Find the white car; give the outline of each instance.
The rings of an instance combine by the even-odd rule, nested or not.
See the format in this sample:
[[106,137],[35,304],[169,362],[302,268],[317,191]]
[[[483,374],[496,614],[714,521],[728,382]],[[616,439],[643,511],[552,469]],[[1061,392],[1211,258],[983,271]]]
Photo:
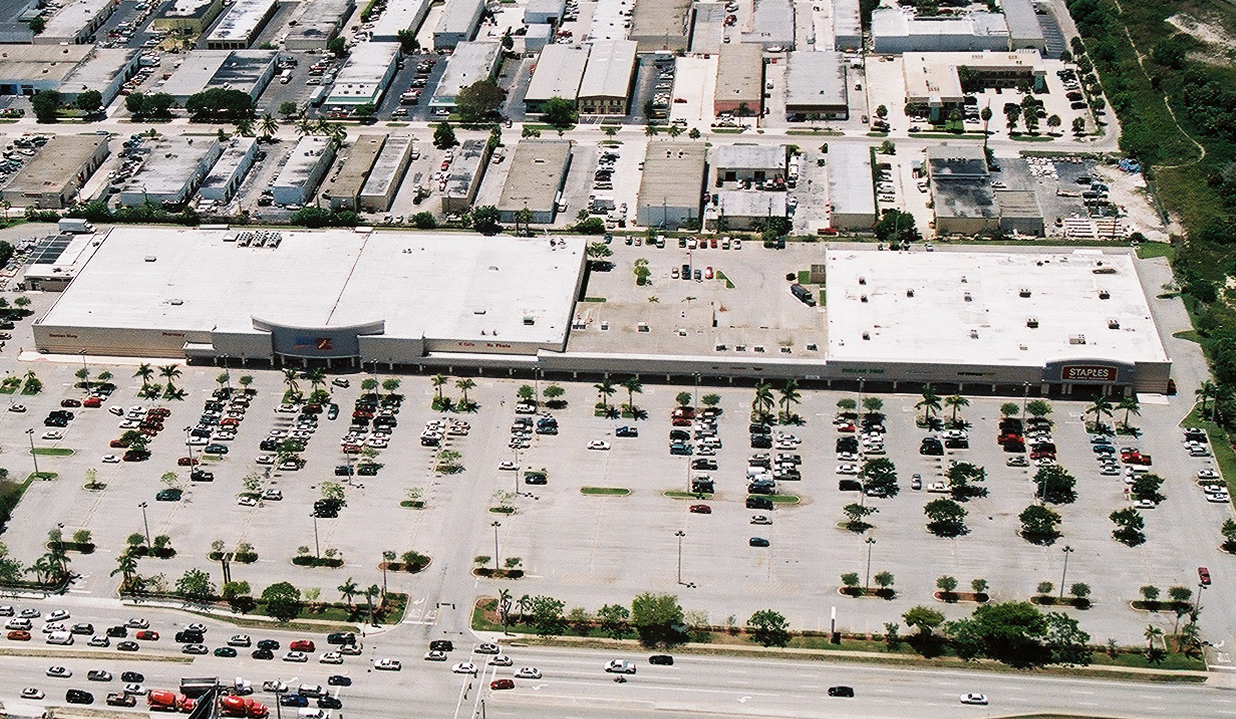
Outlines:
[[62,623],[47,623],[42,626],[42,633],[47,634],[55,632],[62,632],[66,631],[65,625]]
[[272,455],[267,455],[259,455],[255,460],[257,464],[262,465],[273,465],[276,458]]
[[615,659],[609,661],[605,666],[605,671],[609,673],[630,674],[635,674],[637,669],[633,661],[621,659]]
[[112,454],[102,455],[101,461],[104,463],[118,463],[122,460],[118,455]]
[[209,444],[209,438],[205,437],[200,437],[194,436],[186,439],[186,445],[191,446],[204,446]]
[[322,654],[319,660],[319,663],[324,664],[343,664],[343,657],[339,652],[333,651]]
[[374,660],[374,668],[378,670],[389,671],[401,671],[401,662],[397,660],[386,658]]
[[302,663],[308,661],[308,657],[304,652],[294,651],[288,651],[283,655],[282,660],[286,662],[293,662]]
[[149,628],[149,622],[143,618],[129,618],[126,623],[125,626],[129,628],[145,629]]
[[588,443],[587,448],[590,450],[609,450],[611,445],[607,442],[602,440],[593,440]]
[[44,432],[41,436],[41,439],[46,440],[58,440],[63,439],[63,432],[54,430]]
[[230,637],[227,643],[229,646],[238,647],[247,647],[251,645],[251,636],[244,634],[237,634]]
[[250,507],[257,506],[258,503],[256,499],[250,496],[242,496],[238,498],[238,505],[242,506],[246,506]]
[[72,672],[68,668],[61,666],[51,666],[46,671],[46,675],[50,677],[63,678],[68,678],[72,676]]
[[979,705],[988,705],[988,698],[983,694],[979,693],[968,693],[959,697],[962,704]]
[[1216,492],[1208,492],[1204,495],[1207,501],[1213,503],[1220,503],[1227,504],[1230,500],[1230,496],[1228,492],[1224,491],[1218,491]]
[[846,464],[841,464],[836,467],[836,473],[842,475],[857,475],[859,470],[858,465],[853,463],[844,463]]
[[498,469],[502,471],[516,471],[518,467],[514,462],[510,461],[504,461],[499,464]]
[[55,610],[49,614],[47,620],[50,621],[62,621],[70,618],[70,613],[66,610],[60,609],[62,610]]
[[123,691],[127,694],[137,696],[143,696],[147,694],[148,690],[140,683],[128,683],[123,686]]
[[517,678],[528,679],[542,679],[542,674],[536,667],[522,667],[513,675]]
[[118,429],[134,429],[140,426],[140,422],[135,419],[127,419],[118,423]]
[[34,687],[26,687],[21,692],[21,698],[31,700],[39,700],[43,699],[45,695],[44,692]]
[[1154,509],[1157,507],[1157,503],[1153,500],[1149,499],[1138,499],[1133,502],[1133,507],[1137,509]]
[[1196,475],[1198,479],[1206,480],[1207,479],[1219,479],[1220,475],[1213,469],[1205,469],[1199,470]]
[[16,413],[22,413],[27,411],[25,406],[20,404],[12,404],[8,409],[8,411]]
[[493,657],[487,662],[491,666],[512,666],[512,659],[508,656],[502,655],[498,655]]
[[462,662],[455,664],[452,668],[452,673],[476,675],[478,670],[475,664],[468,662]]

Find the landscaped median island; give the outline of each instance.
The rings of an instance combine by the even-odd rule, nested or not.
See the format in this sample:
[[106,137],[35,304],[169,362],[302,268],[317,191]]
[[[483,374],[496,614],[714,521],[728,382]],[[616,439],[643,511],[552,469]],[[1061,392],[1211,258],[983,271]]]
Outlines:
[[626,488],[614,487],[594,487],[586,486],[580,488],[581,494],[591,496],[628,496],[632,491]]
[[[1094,672],[1109,668],[1159,669],[1163,674],[1137,673],[1138,680],[1203,681],[1205,668],[1197,642],[1177,633],[1169,642],[1158,631],[1146,647],[1120,647],[1111,639],[1103,646],[1091,644],[1091,636],[1080,629],[1077,620],[1061,612],[1044,613],[1028,601],[983,603],[967,618],[946,622],[943,613],[924,605],[915,606],[884,625],[884,634],[807,632],[792,632],[785,617],[771,608],[755,612],[743,623],[733,614],[721,625],[712,624],[704,611],[683,611],[676,595],[643,593],[627,604],[606,604],[591,613],[582,607],[566,608],[564,601],[544,595],[516,595],[504,587],[498,597],[480,597],[473,607],[472,630],[502,633],[519,641],[628,650],[633,641],[648,649],[707,654],[765,653],[779,649],[792,658],[843,659],[850,661],[910,663],[927,666],[1035,669]],[[877,590],[891,592],[891,582]],[[1185,669],[1198,674],[1172,674]],[[903,636],[902,623],[912,632]]]

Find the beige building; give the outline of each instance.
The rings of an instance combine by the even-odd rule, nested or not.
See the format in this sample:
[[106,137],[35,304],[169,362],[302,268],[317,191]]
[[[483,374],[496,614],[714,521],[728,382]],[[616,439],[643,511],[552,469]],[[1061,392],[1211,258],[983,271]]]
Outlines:
[[648,143],[638,199],[637,222],[640,226],[671,229],[696,226],[700,220],[706,167],[706,150],[703,144],[668,141],[654,141]]
[[328,202],[331,210],[357,210],[362,191],[373,167],[386,141],[386,135],[367,134],[359,136],[349,149],[347,157],[342,161],[340,169],[325,185],[322,191],[322,199]]
[[764,75],[763,50],[759,45],[744,43],[730,43],[723,45],[719,54],[714,103],[714,114],[729,113],[762,116]]
[[77,135],[55,135],[18,173],[0,192],[0,198],[16,206],[57,209],[67,206],[84,183],[102,163],[109,153],[107,134],[81,134]]

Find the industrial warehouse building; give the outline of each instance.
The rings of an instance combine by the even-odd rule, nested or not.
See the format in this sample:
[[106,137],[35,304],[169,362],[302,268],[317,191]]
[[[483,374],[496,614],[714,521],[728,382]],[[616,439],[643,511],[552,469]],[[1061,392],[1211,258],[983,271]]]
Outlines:
[[95,48],[85,45],[16,45],[5,46],[0,56],[0,95],[32,95],[41,90],[58,89],[63,81],[92,54]]
[[763,49],[775,52],[793,50],[795,46],[795,10],[791,0],[756,0],[754,8],[751,30],[742,33],[741,42],[760,45]]
[[525,210],[531,212],[531,223],[550,224],[554,221],[559,196],[566,179],[571,157],[572,142],[565,140],[532,140],[526,139],[519,142],[513,154],[510,168],[497,206],[501,222],[514,223],[518,212]]
[[379,105],[397,70],[400,48],[398,42],[382,42],[368,41],[355,46],[338,75],[326,100],[326,106],[337,108],[349,108],[364,104]]
[[593,42],[578,93],[578,105],[580,113],[623,115],[627,113],[630,101],[631,88],[636,68],[636,57],[637,43],[626,40],[606,40]]
[[433,36],[434,50],[439,52],[454,49],[459,43],[472,40],[476,33],[479,22],[485,8],[485,0],[447,0],[446,6]]
[[834,37],[834,49],[838,51],[857,51],[863,48],[863,40],[859,0],[832,0],[832,18]]
[[638,43],[638,49],[641,53],[685,50],[688,42],[688,13],[691,6],[691,0],[637,0],[630,14],[630,29],[628,35],[629,39]]
[[235,0],[218,23],[207,37],[207,49],[245,49],[251,46],[278,8],[277,0]]
[[[290,28],[284,47],[290,51],[324,51],[327,45],[342,29],[344,23],[355,7],[355,0],[313,0],[313,2],[301,3],[300,14],[295,20],[295,26]],[[384,15],[393,11],[389,8]]]
[[706,172],[706,149],[702,144],[667,141],[652,141],[647,144],[644,166],[638,197],[637,224],[645,227],[671,229],[694,226],[701,221],[701,204]]
[[946,119],[952,109],[962,109],[965,95],[960,81],[959,68],[965,67],[974,73],[975,82],[985,87],[1013,88],[1023,82],[1029,83],[1037,93],[1045,90],[1046,70],[1043,60],[1036,50],[1022,50],[1015,52],[936,53],[928,52],[905,53],[902,58],[907,103],[927,106],[930,120],[935,121]]
[[540,350],[561,351],[565,346],[573,304],[584,275],[584,239],[574,238],[552,242],[543,238],[473,237],[352,231],[281,232],[277,247],[240,247],[236,241],[241,230],[126,228],[110,232],[50,311],[36,322],[36,343],[41,351],[214,360],[276,362],[310,360],[347,367],[373,362],[410,365],[434,351],[486,355],[531,355]]
[[1009,51],[1009,30],[1003,15],[979,11],[956,16],[915,16],[913,9],[906,9],[881,7],[872,12],[871,29],[873,51],[878,54],[896,54],[915,52]]
[[480,80],[492,79],[501,55],[501,45],[497,42],[478,42],[464,41],[455,46],[455,51],[447,61],[447,66],[441,77],[429,102],[431,107],[453,108],[459,93],[465,88]]
[[198,193],[201,198],[221,202],[228,202],[239,188],[253,163],[257,152],[257,138],[236,136],[232,138],[199,188]]
[[165,136],[143,144],[138,152],[144,156],[143,163],[135,174],[120,188],[118,203],[125,206],[139,206],[149,203],[157,205],[179,205],[187,202],[198,188],[222,152],[222,148],[215,136]]
[[33,36],[32,42],[37,45],[93,44],[95,33],[112,15],[120,4],[114,0],[71,0],[64,3],[59,11],[47,19],[43,32]]
[[713,54],[718,53],[728,46],[725,42],[725,19],[728,14],[723,1],[695,2],[692,7],[690,44],[689,51],[694,54]]
[[[1171,368],[1130,254],[1087,249],[1013,253],[981,252],[898,253],[861,249],[819,251],[828,280],[823,307],[794,306],[806,321],[798,329],[746,327],[728,312],[720,324],[710,308],[640,302],[640,328],[612,318],[610,332],[592,331],[583,317],[597,308],[575,300],[585,293],[585,239],[490,237],[341,230],[265,232],[281,241],[260,248],[237,243],[247,229],[126,228],[65,248],[74,278],[52,307],[32,324],[36,348],[45,353],[178,358],[233,365],[260,363],[357,367],[363,363],[416,371],[538,372],[550,376],[630,374],[684,381],[694,376],[796,379],[803,385],[861,387],[867,392],[912,391],[931,382],[939,392],[1064,395],[1086,392],[1165,392]],[[765,342],[773,347],[789,333],[793,352],[760,352]]]
[[370,40],[377,42],[399,42],[399,31],[409,30],[415,33],[421,26],[429,10],[430,0],[402,0],[396,3],[388,3],[382,14],[376,22]]
[[565,0],[528,0],[523,17],[525,25],[542,24],[559,24],[564,16],[566,4]]
[[833,51],[797,51],[787,54],[786,107],[787,117],[793,120],[803,120],[815,118],[832,119],[845,119],[849,117],[847,70],[844,58],[840,53]]
[[239,90],[245,92],[255,101],[268,86],[276,71],[278,52],[271,50],[196,50],[191,52],[162,87],[161,91],[171,95],[181,107],[192,95],[211,89]]
[[78,65],[65,75],[58,88],[64,102],[68,103],[75,102],[78,95],[89,90],[98,90],[101,95],[102,106],[106,107],[119,95],[124,83],[137,74],[140,69],[141,50],[134,48],[106,48],[95,46],[88,46],[94,48]]
[[827,169],[829,188],[830,218],[831,227],[837,230],[871,232],[876,222],[876,201],[874,191],[872,161],[870,147],[845,143],[832,143],[827,154]]
[[524,99],[526,110],[530,113],[535,113],[540,111],[545,102],[554,97],[559,97],[576,103],[588,56],[588,50],[560,44],[549,44],[541,51]]
[[741,43],[731,43],[722,45],[718,58],[716,84],[714,96],[714,114],[752,115],[761,116],[763,112],[764,72],[763,51],[759,45]]
[[32,207],[48,209],[59,209],[68,205],[81,187],[109,155],[108,134],[55,134],[14,176],[0,192],[0,198],[18,207]]
[[375,162],[371,172],[361,191],[360,200],[362,210],[368,212],[384,212],[389,210],[399,187],[412,160],[414,141],[410,135],[396,135],[388,138]]
[[468,139],[456,148],[454,159],[449,167],[442,192],[441,206],[443,214],[459,214],[469,211],[475,203],[476,196],[480,188],[492,151],[486,141],[475,139]]
[[365,134],[358,137],[347,150],[347,154],[336,173],[323,187],[321,195],[323,201],[328,202],[331,210],[359,210],[361,193],[373,167],[386,141],[386,135],[378,134]]
[[330,139],[322,136],[307,135],[301,138],[287,159],[271,187],[274,202],[284,205],[304,205],[312,198],[319,184],[329,169],[335,157],[335,149]]
[[929,178],[937,233],[944,235],[949,234],[976,235],[993,233],[999,226],[999,212],[992,189],[986,159],[981,146],[943,144],[927,148],[927,174]]
[[1043,31],[1038,19],[1033,0],[1001,0],[1001,7],[1004,13],[1009,33],[1009,50],[1032,49],[1041,52],[1046,51],[1046,43]]
[[786,149],[784,145],[764,145],[751,143],[722,144],[715,148],[713,161],[715,170],[717,187],[726,182],[737,182],[758,184],[766,182],[777,182],[784,179],[786,170]]
[[223,0],[176,0],[152,21],[152,28],[159,31],[181,31],[199,35],[207,29],[220,14],[225,6]]

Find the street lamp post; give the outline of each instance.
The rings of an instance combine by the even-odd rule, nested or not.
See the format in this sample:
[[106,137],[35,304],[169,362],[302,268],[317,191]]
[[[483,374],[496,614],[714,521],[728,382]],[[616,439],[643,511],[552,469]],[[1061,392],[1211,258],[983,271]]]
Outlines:
[[498,530],[501,525],[500,521],[494,520],[491,525],[494,529],[494,540],[495,544],[494,557],[494,566],[495,574],[498,570],[499,562],[499,553]]
[[864,592],[869,591],[870,575],[870,571],[872,548],[876,542],[875,537],[868,537],[865,541],[868,548],[867,553],[866,572],[866,576],[864,584]]
[[1064,563],[1062,573],[1061,585],[1059,592],[1059,597],[1062,598],[1065,590],[1065,584],[1066,580],[1069,555],[1075,551],[1071,546],[1066,545],[1062,550],[1064,557]]
[[682,583],[682,544],[683,538],[687,535],[681,530],[679,530],[674,533],[678,540],[677,574],[677,582],[680,586]]
[[30,428],[26,432],[29,438],[30,448],[34,469],[34,473],[36,477],[40,476],[40,473],[37,462],[37,456],[33,442],[34,429]]
[[1198,587],[1199,591],[1197,597],[1197,601],[1194,609],[1195,613],[1200,614],[1202,607],[1202,593],[1207,589],[1207,585],[1203,583],[1199,582]]
[[1026,408],[1027,404],[1029,387],[1030,383],[1027,381],[1023,383],[1023,398],[1021,418],[1023,425],[1023,431],[1026,420]]
[[316,511],[312,516],[313,522],[315,545],[315,558],[320,559],[320,552],[317,519]]
[[190,470],[191,475],[192,474],[194,466],[192,445],[190,441],[190,434],[192,427],[187,425],[184,430],[186,437],[185,443],[188,454]]
[[142,510],[143,520],[147,544],[148,547],[152,545],[146,511],[148,506],[147,502],[143,501],[137,506]]

